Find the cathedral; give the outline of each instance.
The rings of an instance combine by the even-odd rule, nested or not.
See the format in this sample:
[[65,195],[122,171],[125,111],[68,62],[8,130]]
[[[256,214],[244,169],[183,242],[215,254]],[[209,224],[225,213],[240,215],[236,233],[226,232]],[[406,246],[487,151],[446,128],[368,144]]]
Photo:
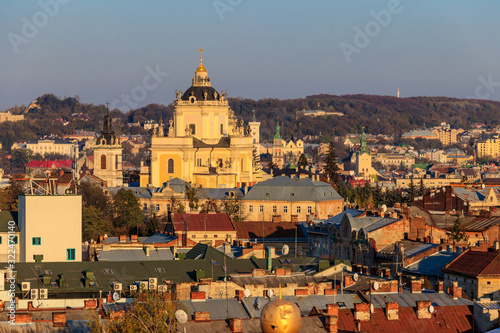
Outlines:
[[218,92],[212,85],[206,69],[203,64],[202,51],[200,48],[200,63],[192,80],[192,85],[184,92],[175,90],[175,95],[173,119],[169,120],[168,128],[166,130],[160,122],[151,139],[151,151],[150,167],[141,170],[140,186],[146,186],[150,184],[158,188],[171,179],[178,178],[206,188],[221,188],[250,186],[262,180],[262,173],[256,149],[258,142],[259,123],[254,120],[250,125],[245,125],[243,121],[236,118],[228,103],[228,93],[222,91]]

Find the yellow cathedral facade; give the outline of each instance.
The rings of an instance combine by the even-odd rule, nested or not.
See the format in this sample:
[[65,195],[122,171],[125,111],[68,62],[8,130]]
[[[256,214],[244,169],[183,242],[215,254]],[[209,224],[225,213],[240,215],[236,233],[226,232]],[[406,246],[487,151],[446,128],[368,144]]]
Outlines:
[[200,64],[196,70],[191,86],[184,92],[175,90],[175,94],[173,118],[169,122],[168,129],[164,130],[163,123],[156,129],[151,139],[150,158],[150,167],[141,168],[140,185],[145,186],[150,185],[158,187],[173,178],[179,178],[193,184],[207,188],[225,188],[251,186],[256,183],[262,181],[262,171],[254,145],[255,131],[259,131],[258,127],[245,125],[243,120],[238,120],[229,106],[227,92],[217,91],[212,85],[206,69],[203,64],[202,51],[200,48]]

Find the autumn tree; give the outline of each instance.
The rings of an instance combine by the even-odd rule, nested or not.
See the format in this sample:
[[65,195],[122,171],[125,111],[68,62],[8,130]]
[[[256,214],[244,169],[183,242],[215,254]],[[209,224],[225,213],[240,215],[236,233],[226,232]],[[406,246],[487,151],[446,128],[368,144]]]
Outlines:
[[175,315],[175,311],[180,310],[187,311],[187,308],[180,302],[176,300],[172,301],[167,300],[164,296],[155,292],[141,293],[137,294],[129,308],[125,312],[123,319],[102,321],[96,312],[92,313],[89,319],[89,325],[91,328],[92,332],[99,333],[105,332],[110,333],[135,332],[162,333],[170,333],[176,332],[177,325]]
[[303,153],[299,156],[298,163],[299,168],[303,168],[304,169],[308,166],[308,162],[306,157]]
[[456,241],[458,242],[463,240],[466,241],[468,240],[468,236],[464,233],[466,232],[460,230],[461,221],[461,217],[457,214],[452,228],[449,233],[449,236],[450,240]]

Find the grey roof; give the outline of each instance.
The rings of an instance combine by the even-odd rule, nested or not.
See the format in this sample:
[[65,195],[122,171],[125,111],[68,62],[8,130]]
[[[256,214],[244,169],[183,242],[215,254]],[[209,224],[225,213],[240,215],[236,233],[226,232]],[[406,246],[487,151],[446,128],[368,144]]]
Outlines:
[[437,139],[438,137],[435,133],[429,130],[425,129],[421,130],[413,130],[402,134],[402,138],[403,137],[421,136],[434,137]]
[[[227,314],[226,309],[226,301],[225,297],[220,299],[209,299],[205,301],[200,302],[186,301],[181,301],[187,308],[187,313],[192,314],[199,311],[206,311],[210,312],[210,320],[217,320],[226,319]],[[227,306],[227,310],[229,313],[229,318],[238,318],[247,319],[251,317],[248,314],[241,303],[239,303],[237,299],[229,295],[228,300]]]
[[159,249],[151,250],[149,256],[147,256],[143,249],[139,248],[140,249],[115,249],[107,251],[97,250],[99,261],[144,261],[167,260],[173,260],[174,256],[170,249]]
[[445,251],[442,251],[431,255],[404,268],[405,272],[413,274],[430,276],[443,278],[442,269],[449,263],[456,258],[459,254],[456,252],[449,254]]
[[358,220],[362,219],[364,220],[373,221],[372,223],[365,227],[363,229],[368,232],[371,232],[388,225],[393,223],[399,220],[400,219],[396,219],[385,217],[364,217],[362,218],[358,218]]
[[405,253],[408,258],[420,253],[428,250],[437,246],[439,246],[439,244],[427,243],[413,248],[409,250],[405,251]]
[[339,226],[341,222],[344,215],[346,214],[350,214],[352,216],[350,217],[355,217],[359,215],[365,211],[363,210],[352,209],[348,209],[324,221],[324,224],[334,224],[338,226]]
[[[109,237],[105,239],[104,238],[102,242],[106,244],[120,243],[125,244],[132,244],[131,239],[130,237],[126,237],[126,241],[124,242],[120,242],[119,237]],[[142,243],[149,237],[138,237],[138,242],[136,243]]]
[[169,187],[175,191],[177,193],[181,193],[185,191],[185,187],[188,183],[185,181],[179,178],[173,178],[168,181],[164,183],[163,182],[163,186],[159,188],[155,188],[155,192],[162,192],[165,188]]
[[140,243],[147,244],[156,243],[156,244],[160,243],[160,244],[164,243],[168,243],[178,238],[170,235],[162,234],[156,234],[147,238],[143,241]]
[[234,193],[236,198],[240,199],[244,196],[242,191],[238,188],[204,188],[200,189],[200,191],[202,198],[208,198],[216,200],[222,200],[227,199],[228,195],[232,192]]
[[262,200],[285,201],[317,201],[344,200],[335,190],[331,184],[319,181],[313,181],[309,178],[299,179],[295,179],[285,176],[279,176],[257,184],[253,186],[243,200]]

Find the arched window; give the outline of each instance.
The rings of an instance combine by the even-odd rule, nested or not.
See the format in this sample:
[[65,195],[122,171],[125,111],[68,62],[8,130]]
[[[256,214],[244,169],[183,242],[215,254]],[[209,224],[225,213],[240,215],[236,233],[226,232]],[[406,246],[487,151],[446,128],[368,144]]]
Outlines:
[[105,170],[107,166],[106,165],[106,155],[102,154],[104,155],[101,155],[101,169],[104,170]]
[[167,173],[174,173],[174,161],[173,159],[169,159],[167,165]]

